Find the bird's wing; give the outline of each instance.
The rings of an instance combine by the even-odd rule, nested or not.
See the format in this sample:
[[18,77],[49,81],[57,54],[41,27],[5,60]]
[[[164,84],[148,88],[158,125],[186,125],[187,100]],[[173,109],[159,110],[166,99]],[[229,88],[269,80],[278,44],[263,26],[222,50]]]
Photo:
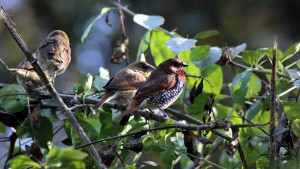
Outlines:
[[136,99],[144,97],[152,96],[156,94],[164,92],[172,88],[176,85],[177,80],[175,75],[173,74],[165,74],[165,72],[158,71],[154,71],[156,72],[153,72],[143,85],[138,89],[134,98]]
[[136,90],[145,82],[146,78],[144,75],[138,72],[132,70],[124,69],[123,69],[114,76],[104,87],[107,90],[113,89],[122,90]]

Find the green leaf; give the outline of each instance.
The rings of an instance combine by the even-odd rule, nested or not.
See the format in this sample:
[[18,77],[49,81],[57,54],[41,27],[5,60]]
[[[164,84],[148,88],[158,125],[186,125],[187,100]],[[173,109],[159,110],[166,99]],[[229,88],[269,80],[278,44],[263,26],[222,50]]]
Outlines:
[[[95,141],[98,137],[98,134],[95,128],[90,124],[82,119],[77,118],[78,121],[80,125],[84,131],[90,139],[91,141]],[[78,146],[83,144],[84,143],[80,137],[78,135],[76,129],[73,128],[75,127],[71,127],[71,134],[72,142],[73,146]]]
[[[222,106],[224,105],[217,104],[216,106],[218,114],[217,113],[217,118],[219,119],[223,119],[227,117],[227,115],[231,112],[232,108],[233,107]],[[236,110],[234,110],[232,114],[228,119],[234,124],[242,124],[243,121],[242,120],[238,114]]]
[[260,100],[256,102],[247,110],[246,115],[246,119],[251,120],[255,117],[257,113],[259,113],[262,108],[263,105],[262,104]]
[[166,168],[173,168],[174,166],[173,167],[173,162],[177,157],[177,155],[176,155],[174,150],[169,150],[161,152],[161,153],[162,160],[166,166]]
[[282,103],[284,107],[284,109],[288,119],[291,121],[296,119],[300,119],[300,106],[299,102],[293,102],[287,101],[283,101]]
[[137,57],[136,61],[140,61],[141,59],[142,54],[149,48],[150,43],[150,39],[151,31],[147,31],[145,35],[143,37],[139,45],[138,54],[137,52]]
[[153,152],[161,152],[163,150],[160,146],[160,144],[158,140],[153,137],[153,134],[147,136],[143,139],[142,143],[143,141],[143,148],[142,152],[146,153]]
[[102,67],[100,67],[99,70],[99,76],[95,76],[95,78],[93,84],[93,85],[98,91],[103,90],[103,85],[104,87],[109,80],[109,73],[108,69],[106,69]]
[[89,91],[90,91],[91,88],[93,83],[93,77],[89,72],[83,81],[82,81],[77,91],[77,94],[80,95],[85,93]]
[[248,84],[250,80],[250,73],[249,71],[245,71],[236,76],[233,81],[231,86],[230,87],[230,93],[234,102],[239,104],[243,106],[244,104],[245,106],[245,98],[247,94],[248,88]]
[[300,49],[300,42],[297,42],[295,43],[288,48],[283,54],[283,57],[279,60],[283,62],[288,59],[295,55]]
[[223,75],[222,71],[221,66],[214,64],[212,64],[204,69],[201,73],[202,77],[204,77],[207,81],[204,81],[203,84],[203,92],[211,93],[212,91],[212,89],[208,82],[207,82],[208,80],[213,87],[213,93],[216,95],[220,93],[222,88],[223,80]]
[[222,55],[222,50],[220,48],[216,47],[210,47],[210,49],[208,55],[206,55],[203,59],[203,57],[199,60],[197,60],[193,58],[191,58],[191,59],[196,66],[202,71],[205,68],[209,66],[219,60]]
[[165,46],[165,44],[171,37],[163,32],[164,31],[157,30],[159,29],[154,29],[152,32],[151,40],[150,45],[151,54],[152,54],[156,66],[157,66],[162,62],[170,58],[174,58],[175,57],[174,53]]
[[[250,139],[250,141],[248,137],[240,137],[240,142],[243,150],[244,156],[245,154],[245,158],[247,161],[247,165],[249,165],[249,166],[256,162],[260,157],[260,153],[258,143],[256,139]],[[250,145],[251,143],[252,147],[248,145]],[[242,135],[241,133],[240,136]]]
[[25,108],[27,104],[26,99],[26,93],[25,89],[21,86],[16,84],[13,84],[0,89],[0,107],[4,109],[5,111],[13,113],[19,112]]
[[63,162],[74,161],[78,161],[83,160],[88,157],[88,154],[80,151],[79,150],[75,150],[71,148],[67,148],[63,150],[57,155],[57,158]]
[[207,30],[209,31],[204,31],[197,34],[194,38],[195,39],[201,39],[201,40],[209,38],[213,36],[215,36],[219,34],[219,32],[215,30]]
[[13,169],[25,169],[32,166],[34,168],[41,168],[39,164],[29,159],[27,156],[23,155],[20,155],[16,156],[16,157],[12,159],[11,164],[10,168],[11,167]]
[[253,66],[257,66],[260,60],[265,56],[266,52],[266,50],[263,50],[261,49],[259,50],[254,51],[250,50],[245,50],[242,54],[242,60],[251,65],[251,67]]
[[[100,134],[100,138],[112,137],[113,136],[118,135],[122,130],[123,132],[124,126],[120,125],[120,121],[117,120],[113,121],[112,109],[107,108],[103,108],[104,111],[100,111],[99,118],[101,125]],[[112,129],[114,130],[111,130]]]
[[2,123],[4,122],[0,122],[0,132],[3,133],[6,131],[6,126]]
[[135,16],[134,14],[133,21],[136,23],[145,28],[149,30],[152,30],[162,25],[163,24],[164,24],[165,19],[161,16],[150,15],[140,14],[136,14]]
[[39,145],[43,148],[48,149],[48,142],[52,142],[53,134],[53,127],[51,122],[48,118],[44,117],[43,116],[42,122],[40,126],[41,127],[38,127],[34,126],[35,134],[39,143]]
[[193,39],[179,38],[175,37],[177,38],[172,38],[168,41],[165,44],[168,49],[172,51],[177,55],[179,52],[186,51],[194,47],[196,42],[197,41]]
[[256,161],[256,165],[257,169],[264,169],[269,168],[269,159],[267,157],[263,156],[262,156]]
[[252,98],[250,97],[254,96],[258,95],[261,89],[261,82],[260,80],[254,73],[250,72],[250,80],[247,84],[248,91],[247,89],[246,99],[247,98]]
[[204,58],[209,54],[210,50],[210,46],[206,45],[202,46],[197,46],[194,48],[193,49],[190,56],[190,60],[193,61],[198,61],[203,59]]
[[88,35],[91,29],[97,20],[98,20],[108,12],[116,8],[112,8],[104,7],[95,19],[92,20],[92,21],[85,30],[81,38],[81,42],[84,42],[85,39]]

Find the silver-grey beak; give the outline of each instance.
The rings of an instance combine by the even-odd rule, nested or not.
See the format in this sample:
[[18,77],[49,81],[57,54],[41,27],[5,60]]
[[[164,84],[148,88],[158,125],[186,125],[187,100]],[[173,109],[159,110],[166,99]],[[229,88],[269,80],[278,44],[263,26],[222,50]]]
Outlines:
[[182,67],[187,67],[189,65],[187,63],[183,62],[181,64]]
[[147,72],[151,72],[155,70],[156,68],[154,66],[150,65],[149,66],[147,69]]

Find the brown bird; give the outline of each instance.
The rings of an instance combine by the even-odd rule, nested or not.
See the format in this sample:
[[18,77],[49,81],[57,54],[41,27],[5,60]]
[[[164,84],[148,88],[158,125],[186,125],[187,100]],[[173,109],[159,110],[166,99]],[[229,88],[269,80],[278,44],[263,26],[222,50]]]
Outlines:
[[[30,63],[26,60],[28,59],[24,59],[22,62],[21,61],[17,67],[18,68],[10,68],[9,70],[15,74],[17,82],[25,88],[26,88],[31,92],[39,92],[44,90],[44,88],[42,84],[42,82]],[[46,75],[51,83],[52,82],[54,81],[52,77],[49,77],[46,73]]]
[[160,109],[165,109],[175,101],[179,96],[183,90],[185,83],[185,76],[183,68],[189,65],[175,58],[173,58],[163,62],[158,66],[156,70],[152,72],[150,76],[142,86],[138,90],[133,98],[133,99],[126,111],[119,116],[118,119],[122,119],[126,115],[138,109],[147,108],[151,110],[159,108]]
[[69,39],[67,35],[64,31],[58,30],[54,30],[43,40],[39,46],[37,51],[36,52],[36,56],[39,64],[48,76],[55,78],[55,76],[64,73],[67,68],[71,60],[71,50],[69,42]]
[[[67,68],[71,60],[71,51],[68,37],[66,33],[60,30],[54,30],[42,41],[37,50],[36,53],[33,54],[35,59],[37,59],[38,64],[39,64],[51,83],[54,84],[55,77],[60,74],[64,72]],[[16,74],[16,78],[18,83],[27,88],[31,91],[36,92],[43,91],[44,87],[39,77],[35,71],[30,63],[25,58],[15,69],[11,68],[10,70]]]
[[128,105],[135,94],[137,90],[146,80],[150,75],[153,70],[155,70],[155,67],[143,61],[139,61],[128,65],[128,66],[120,70],[115,76],[111,78],[108,82],[103,88],[105,89],[105,93],[102,98],[100,102],[95,105],[94,108],[95,109],[101,108],[103,104],[111,100],[114,103],[122,105]]

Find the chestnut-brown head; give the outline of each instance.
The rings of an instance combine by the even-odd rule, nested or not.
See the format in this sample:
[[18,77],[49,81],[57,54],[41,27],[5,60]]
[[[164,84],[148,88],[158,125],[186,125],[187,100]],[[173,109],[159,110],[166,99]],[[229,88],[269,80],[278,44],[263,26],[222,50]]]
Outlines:
[[142,61],[138,61],[138,62],[131,63],[131,64],[127,66],[127,68],[132,70],[135,71],[136,71],[143,74],[144,76],[149,77],[151,73],[151,72],[155,70],[155,67],[146,62]]
[[180,76],[184,76],[184,74],[183,69],[189,65],[176,58],[172,58],[170,59],[169,59],[161,63],[158,67],[158,69],[162,69],[164,71],[169,74],[176,74]]

